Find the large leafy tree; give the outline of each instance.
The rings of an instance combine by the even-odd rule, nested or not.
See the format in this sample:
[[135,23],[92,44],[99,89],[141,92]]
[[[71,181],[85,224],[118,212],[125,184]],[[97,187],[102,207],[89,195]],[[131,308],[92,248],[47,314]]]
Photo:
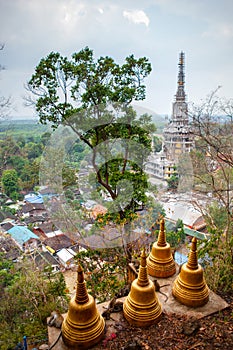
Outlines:
[[18,177],[16,170],[12,169],[8,169],[10,170],[6,170],[3,172],[1,180],[2,184],[5,194],[14,200],[17,200],[19,195],[18,194],[19,190]]
[[[114,201],[121,219],[125,218],[130,213],[146,202],[145,191],[147,187],[147,179],[143,171],[143,163],[151,149],[150,132],[155,130],[150,118],[147,114],[137,118],[136,112],[130,107],[130,103],[135,100],[143,100],[145,96],[145,89],[144,80],[151,71],[151,66],[146,57],[137,59],[132,55],[127,57],[122,65],[117,64],[111,57],[101,57],[95,61],[93,51],[87,47],[78,53],[74,53],[71,60],[56,53],[52,52],[45,58],[41,59],[27,86],[30,93],[28,101],[34,103],[41,123],[51,122],[55,129],[61,124],[70,126],[78,136],[92,151],[92,165],[95,171],[97,181],[101,189],[108,193]],[[121,200],[130,191],[126,184],[130,183],[133,189],[123,208]],[[100,167],[97,160],[100,155],[103,160]],[[112,140],[118,140],[118,146],[114,146]]]

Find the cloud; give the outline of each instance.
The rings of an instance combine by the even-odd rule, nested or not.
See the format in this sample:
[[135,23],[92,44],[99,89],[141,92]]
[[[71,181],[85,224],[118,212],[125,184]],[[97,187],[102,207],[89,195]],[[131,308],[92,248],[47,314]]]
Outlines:
[[136,10],[126,11],[127,10],[123,11],[123,16],[129,20],[130,21],[136,24],[141,24],[139,23],[145,24],[148,28],[150,20],[149,19],[145,12],[141,10]]
[[210,25],[207,31],[203,32],[202,36],[205,37],[210,38],[214,38],[214,39],[218,38],[227,39],[232,39],[233,37],[233,25],[228,23],[218,23]]

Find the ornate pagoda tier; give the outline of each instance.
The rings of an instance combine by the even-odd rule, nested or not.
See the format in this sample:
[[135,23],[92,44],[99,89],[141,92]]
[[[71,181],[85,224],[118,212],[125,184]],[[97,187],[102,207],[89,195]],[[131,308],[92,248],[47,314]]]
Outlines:
[[209,290],[204,278],[202,266],[198,264],[197,254],[197,250],[196,246],[197,244],[197,240],[195,236],[192,240],[191,248],[189,255],[188,262],[182,265],[180,273],[174,282],[172,292],[173,296],[181,303],[188,306],[193,307],[197,307],[205,305],[209,299]]
[[164,278],[169,277],[175,274],[176,270],[175,262],[173,258],[170,246],[170,244],[166,242],[165,223],[163,218],[160,222],[160,229],[158,238],[157,242],[153,244],[151,252],[147,260],[148,272],[150,276]]
[[184,64],[184,52],[181,52],[179,58],[179,68],[177,86],[177,91],[175,97],[175,101],[173,102],[172,117],[169,124],[164,130],[164,146],[166,153],[167,159],[171,161],[172,159],[176,163],[181,155],[185,153],[189,153],[194,147],[194,139],[191,128],[189,124],[188,109],[188,105],[186,101],[186,96],[184,88],[185,83]]
[[130,324],[141,327],[146,327],[158,322],[159,322],[162,314],[162,308],[155,291],[155,287],[152,281],[148,277],[145,249],[141,255],[141,259],[138,278],[133,281],[132,283],[130,292],[125,301],[123,305],[123,312],[125,317]]
[[98,311],[93,297],[87,293],[86,284],[84,280],[84,275],[82,267],[79,264],[78,269],[77,287],[76,294],[71,300],[69,304],[69,308],[67,316],[62,325],[62,334],[63,342],[71,349],[88,349],[98,343],[102,338],[104,334],[105,323],[103,318]]

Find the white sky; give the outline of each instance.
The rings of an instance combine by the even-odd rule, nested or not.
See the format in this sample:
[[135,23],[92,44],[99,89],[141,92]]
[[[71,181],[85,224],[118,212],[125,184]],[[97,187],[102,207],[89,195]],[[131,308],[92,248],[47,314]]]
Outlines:
[[0,75],[0,95],[11,95],[14,101],[15,109],[12,113],[16,117],[34,116],[33,109],[22,106],[24,102],[22,98],[26,93],[24,85],[30,78],[41,58],[46,56],[52,51],[57,51],[70,58],[72,53],[77,52],[86,46],[94,50],[95,57],[111,55],[117,63],[122,63],[126,56],[133,54],[137,57],[145,56],[149,58],[153,69],[150,77],[146,79],[147,93],[147,99],[139,104],[152,110],[156,113],[171,114],[172,101],[176,91],[178,55],[181,50],[185,51],[186,92],[189,100],[197,103],[218,86],[222,85],[219,94],[228,98],[233,97],[233,24],[232,20],[233,0],[85,0],[0,0],[0,42],[5,44],[4,50],[0,52],[0,61],[6,68]]

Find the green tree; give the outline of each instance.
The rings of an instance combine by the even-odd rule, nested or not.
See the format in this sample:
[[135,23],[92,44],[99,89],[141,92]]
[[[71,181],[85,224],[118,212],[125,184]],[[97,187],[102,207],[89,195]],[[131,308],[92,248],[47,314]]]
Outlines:
[[28,161],[25,157],[18,155],[14,155],[10,157],[8,161],[8,164],[17,171],[17,173],[20,177],[20,175],[25,167],[28,163]]
[[3,188],[4,191],[6,195],[15,200],[19,199],[18,198],[19,187],[18,176],[16,170],[12,169],[10,169],[3,171],[3,172],[1,180]]
[[28,339],[33,338],[34,341],[40,341],[47,338],[47,330],[46,319],[54,309],[63,312],[67,309],[68,299],[66,293],[66,287],[63,275],[59,273],[55,275],[51,273],[51,269],[47,267],[44,271],[38,270],[31,260],[24,259],[22,263],[13,264],[0,256],[0,273],[4,280],[4,285],[1,281],[1,286],[0,309],[0,321],[2,326],[0,330],[0,349],[7,350],[14,347],[18,342],[22,340],[23,335],[27,335]]
[[160,152],[162,149],[162,142],[161,138],[155,135],[153,137],[153,141],[154,151],[156,152]]
[[40,143],[29,142],[25,145],[24,149],[27,154],[28,159],[34,159],[38,157],[42,154],[42,144]]
[[20,184],[23,189],[32,190],[35,186],[39,184],[39,175],[40,163],[38,159],[33,160],[35,161],[28,162],[22,170],[20,176]]
[[[151,141],[150,134],[155,128],[150,116],[146,115],[137,118],[136,113],[129,105],[134,100],[143,100],[145,96],[145,89],[144,80],[151,71],[151,66],[146,57],[136,59],[133,55],[126,57],[125,63],[120,66],[110,57],[101,57],[95,61],[93,51],[86,47],[78,53],[74,53],[71,60],[53,52],[41,60],[27,86],[29,91],[36,96],[35,106],[41,123],[51,122],[55,129],[62,123],[71,127],[79,137],[92,151],[92,165],[95,170],[97,181],[112,198],[115,206],[114,212],[118,211],[121,219],[128,217],[130,212],[138,209],[147,199],[145,192],[147,188],[147,178],[143,171],[143,164],[151,149]],[[110,155],[112,145],[109,140],[118,139],[121,147],[114,155],[114,160]],[[130,182],[133,187],[132,196],[128,195],[128,188],[125,184]],[[98,166],[97,159],[100,154],[104,159],[102,166]],[[124,209],[122,209],[122,201],[127,194],[129,198],[124,203]],[[109,107],[110,102],[115,114]],[[130,160],[132,155],[136,162]],[[120,189],[119,183],[123,184]],[[141,145],[143,149],[136,146]]]
[[63,187],[65,188],[73,186],[77,184],[77,181],[76,170],[70,167],[66,164],[63,167],[62,171],[62,175]]
[[112,299],[119,291],[125,283],[126,279],[127,261],[122,251],[118,249],[105,249],[101,250],[90,250],[81,252],[76,255],[76,259],[82,263],[86,276],[87,288],[91,291],[91,295],[96,298],[97,298],[98,302],[101,302]]
[[0,140],[0,175],[2,175],[2,172],[7,169],[11,162],[11,158],[15,156],[21,156],[21,151],[19,146],[11,136],[8,136],[6,135],[3,140]]
[[168,185],[168,189],[176,190],[178,188],[179,178],[178,174],[176,173],[174,174],[172,174],[167,180]]
[[42,134],[41,137],[41,141],[43,145],[44,146],[45,146],[51,136],[51,133],[50,132],[46,132]]

